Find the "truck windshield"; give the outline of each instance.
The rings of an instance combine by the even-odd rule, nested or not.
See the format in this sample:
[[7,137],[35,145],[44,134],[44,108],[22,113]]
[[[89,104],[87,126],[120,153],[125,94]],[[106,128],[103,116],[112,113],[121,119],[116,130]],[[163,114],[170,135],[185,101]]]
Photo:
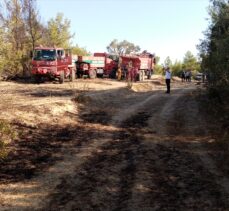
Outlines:
[[56,51],[54,50],[50,50],[38,49],[40,50],[36,50],[34,51],[34,55],[33,59],[36,60],[40,61],[43,60],[50,61],[54,61],[56,58]]

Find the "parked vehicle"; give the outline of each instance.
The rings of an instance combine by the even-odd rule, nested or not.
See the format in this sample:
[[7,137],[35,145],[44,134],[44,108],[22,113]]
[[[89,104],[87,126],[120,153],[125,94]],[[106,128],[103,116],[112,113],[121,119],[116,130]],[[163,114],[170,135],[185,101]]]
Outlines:
[[90,56],[78,56],[78,60],[76,62],[77,77],[81,77],[85,75],[91,78],[95,78],[96,76],[101,77],[105,76],[103,75],[110,76],[111,76],[111,72],[117,68],[117,62],[109,57],[109,55],[105,53],[94,53],[94,55]]
[[197,73],[194,77],[194,79],[198,81],[202,81],[203,79],[203,77],[205,77],[203,73]]
[[97,76],[99,77],[108,76],[111,78],[116,78],[116,72],[118,68],[118,66],[120,66],[122,70],[122,74],[123,78],[129,77],[126,73],[126,68],[130,61],[133,65],[133,67],[136,71],[136,80],[138,80],[143,81],[146,75],[149,80],[151,77],[155,64],[155,60],[154,55],[150,54],[130,55],[120,55],[122,56],[108,54],[106,53],[94,53],[94,55],[90,56],[78,56],[78,59],[76,63],[76,69],[78,78],[82,77],[85,75],[91,78],[95,78]]
[[125,78],[128,77],[128,74],[126,73],[128,65],[131,62],[132,65],[135,70],[135,80],[144,81],[146,75],[148,79],[150,79],[154,69],[155,64],[155,60],[154,55],[150,54],[141,54],[139,55],[126,55],[120,56],[119,63],[124,73],[123,74]]
[[70,50],[68,49],[49,47],[36,47],[34,50],[32,58],[32,75],[37,83],[44,79],[50,79],[55,80],[55,79],[59,80],[60,83],[63,83],[65,79],[69,78],[72,82],[75,78],[75,65],[71,63],[73,62]]

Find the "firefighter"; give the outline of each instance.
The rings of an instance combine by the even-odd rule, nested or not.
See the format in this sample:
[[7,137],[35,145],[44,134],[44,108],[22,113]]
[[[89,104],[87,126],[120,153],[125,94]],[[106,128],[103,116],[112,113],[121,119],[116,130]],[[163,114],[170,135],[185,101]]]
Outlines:
[[120,65],[119,67],[118,65],[117,76],[119,82],[121,80],[122,72]]
[[124,65],[123,68],[124,76],[123,76],[126,81],[128,77],[128,65]]
[[170,89],[171,75],[171,71],[169,67],[166,67],[165,70],[165,80],[167,88],[167,89],[166,93],[169,94],[170,93]]
[[128,65],[127,71],[128,69],[127,77],[127,81],[132,81],[133,77],[133,70],[132,61],[130,61],[129,60]]
[[132,61],[130,61],[129,64],[129,71],[128,69],[129,73],[129,77],[131,81],[131,82],[135,82],[136,80],[137,70]]

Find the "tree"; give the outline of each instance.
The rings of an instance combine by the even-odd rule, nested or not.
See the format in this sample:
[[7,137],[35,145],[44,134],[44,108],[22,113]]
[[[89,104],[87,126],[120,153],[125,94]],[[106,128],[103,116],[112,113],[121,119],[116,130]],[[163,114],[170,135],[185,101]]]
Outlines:
[[211,18],[211,23],[205,33],[205,39],[201,41],[200,45],[198,47],[202,61],[201,66],[204,71],[208,73],[209,79],[210,88],[221,90],[219,93],[222,93],[222,89],[223,90],[228,90],[229,84],[229,55],[228,51],[229,47],[229,2],[225,0],[212,0],[211,2],[212,4],[209,11],[209,14]]
[[5,68],[7,62],[6,58],[6,54],[7,55],[9,51],[8,49],[11,47],[7,41],[6,38],[7,37],[5,32],[1,26],[0,31],[0,73],[2,73]]
[[168,66],[167,67],[169,66],[170,68],[172,66],[172,62],[169,56],[167,56],[164,62],[164,67]]
[[[36,0],[2,0],[0,3],[0,7],[1,11],[0,16],[0,71],[8,74],[14,76],[17,74],[22,74],[28,76],[30,64],[29,51],[33,50],[36,45],[41,44],[51,46],[62,47],[67,48],[71,46],[71,39],[74,35],[70,33],[70,20],[64,19],[63,14],[59,13],[55,19],[50,19],[46,27],[40,23],[40,18],[39,13],[36,7]],[[82,54],[85,54],[84,49],[79,48],[78,51],[80,50]]]
[[162,75],[164,73],[163,66],[159,64],[156,64],[154,69],[154,73],[157,74],[161,74]]
[[4,17],[2,14],[1,18],[2,26],[5,27],[5,31],[7,32],[8,42],[10,42],[11,43],[14,50],[17,51],[23,49],[26,37],[25,38],[26,33],[25,32],[25,24],[24,24],[22,16],[23,12],[23,6],[20,0],[11,0],[13,1],[7,0],[5,0],[6,13]]
[[185,54],[183,61],[183,67],[185,70],[189,70],[194,71],[192,70],[197,70],[199,69],[199,65],[196,58],[195,57],[191,52],[192,51],[187,51]]
[[70,41],[74,36],[74,34],[71,34],[70,31],[70,21],[67,19],[65,18],[64,20],[64,16],[62,13],[58,13],[55,19],[51,18],[48,22],[48,26],[47,27],[45,41],[46,45],[50,46],[54,46],[59,47],[68,48],[71,46],[71,42]]
[[4,41],[4,45],[8,48],[3,50],[1,57],[3,58],[3,63],[1,64],[2,68],[10,74],[14,75],[22,71],[23,70],[23,66],[21,64],[21,60],[22,56],[26,53],[25,48],[27,40],[26,32],[25,28],[25,24],[23,20],[22,13],[23,15],[23,1],[15,0],[5,0],[3,5],[2,6],[4,9],[5,13],[0,15],[0,21],[1,31],[2,31],[1,35]]
[[29,41],[31,42],[28,44],[32,46],[32,50],[34,50],[35,46],[38,44],[41,39],[44,32],[44,28],[40,22],[40,19],[39,14],[36,8],[36,0],[24,0],[24,2],[23,15],[25,23]]
[[133,43],[126,41],[128,40],[124,40],[120,42],[119,43],[117,39],[114,39],[107,47],[108,52],[112,54],[124,55],[125,54],[132,54],[136,53],[140,51],[140,47],[138,45],[134,45]]
[[84,56],[89,54],[89,52],[86,52],[88,51],[84,48],[82,48],[77,45],[71,48],[72,49],[72,53],[73,55]]
[[158,64],[160,60],[160,57],[158,56],[155,57],[156,63],[157,64]]
[[180,76],[182,70],[182,66],[183,66],[182,62],[176,60],[174,64],[173,64],[171,68],[172,68],[172,71],[174,76]]

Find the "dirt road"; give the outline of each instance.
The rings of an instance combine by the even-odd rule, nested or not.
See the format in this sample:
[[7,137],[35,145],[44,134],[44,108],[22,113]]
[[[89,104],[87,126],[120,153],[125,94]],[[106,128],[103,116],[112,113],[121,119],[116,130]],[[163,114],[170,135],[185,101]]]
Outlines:
[[[81,103],[69,100],[76,94],[69,91],[62,90],[52,99],[56,106],[69,105],[64,109],[64,114],[50,108],[50,98],[45,108],[50,110],[52,115],[34,118],[32,122],[22,125],[28,129],[23,132],[28,139],[27,142],[18,142],[24,144],[21,152],[25,154],[33,153],[22,162],[34,167],[28,172],[28,168],[19,167],[18,175],[13,174],[9,169],[9,164],[13,169],[11,161],[2,163],[8,171],[3,172],[3,166],[0,170],[3,179],[0,185],[0,210],[201,210],[229,210],[229,178],[225,177],[217,168],[213,159],[209,156],[204,144],[208,142],[210,138],[205,121],[198,109],[198,103],[195,97],[196,87],[194,83],[184,84],[177,82],[172,83],[172,91],[170,95],[164,93],[164,88],[160,80],[133,85],[132,90],[127,89],[125,84],[119,85],[114,89],[108,88],[115,85],[108,81],[105,88],[99,89],[88,89],[82,96]],[[37,143],[31,142],[32,147],[25,148],[32,140],[41,143],[39,152],[36,149],[37,157],[36,162],[32,159]],[[29,93],[29,99],[33,102],[38,102],[34,90]],[[40,124],[33,126],[35,118]],[[47,119],[56,122],[51,124]],[[39,98],[47,97],[39,94]],[[14,153],[14,159],[19,159]],[[31,96],[36,98],[32,101]],[[46,122],[46,127],[42,126]]]

